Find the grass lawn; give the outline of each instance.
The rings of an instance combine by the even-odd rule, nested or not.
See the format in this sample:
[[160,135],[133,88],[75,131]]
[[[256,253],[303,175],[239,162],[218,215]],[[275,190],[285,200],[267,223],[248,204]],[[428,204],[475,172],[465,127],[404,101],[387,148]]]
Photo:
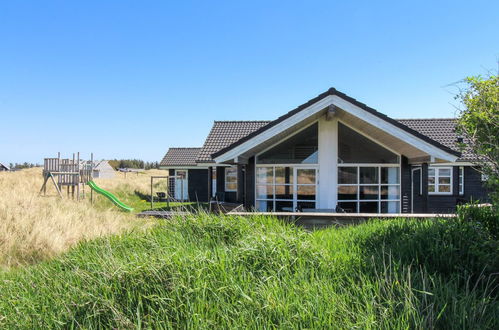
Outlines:
[[[150,175],[164,175],[165,171],[155,170],[149,170],[142,173],[129,175],[126,177],[121,173],[117,173],[117,178],[113,179],[101,179],[96,181],[99,186],[115,195],[121,201],[134,209],[134,213],[139,213],[146,210],[150,210]],[[186,202],[154,202],[154,210],[162,210],[166,211],[175,210],[180,210],[196,212],[202,210],[207,210],[208,203]],[[114,208],[113,204],[103,196],[96,194],[96,201],[94,206],[102,210]],[[154,182],[154,192],[166,190],[166,180]]]
[[[112,192],[117,198],[128,206],[134,208],[133,213],[139,213],[150,209],[151,211],[150,196],[141,193],[137,191],[121,190],[119,189]],[[184,202],[157,202],[155,201],[153,205],[154,207],[152,210],[161,211],[179,210],[195,212],[208,209],[208,203]],[[115,207],[111,202],[104,197],[99,195],[94,206],[100,209],[107,209]]]
[[221,217],[199,214],[162,222],[146,231],[136,231],[80,243],[77,247],[57,258],[37,265],[0,274],[0,327],[9,328],[125,328],[140,327],[163,328],[395,328],[452,328],[497,329],[499,325],[499,303],[497,295],[497,271],[499,267],[498,241],[476,223],[449,220],[410,220],[372,221],[362,225],[309,232],[269,217]]

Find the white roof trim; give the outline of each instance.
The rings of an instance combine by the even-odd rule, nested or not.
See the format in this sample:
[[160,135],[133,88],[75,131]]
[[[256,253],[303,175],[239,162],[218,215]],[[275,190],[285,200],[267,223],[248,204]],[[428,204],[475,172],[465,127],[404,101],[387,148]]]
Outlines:
[[197,166],[200,167],[206,168],[211,167],[226,167],[231,166],[230,164],[226,164],[210,163],[198,163]]
[[290,127],[295,125],[318,112],[319,112],[332,103],[332,97],[329,95],[324,98],[281,122],[239,145],[238,146],[219,156],[214,159],[216,163],[228,161],[235,158],[246,151],[266,141]]
[[452,162],[457,161],[458,156],[448,153],[408,132],[374,115],[334,94],[333,99],[333,104],[355,116],[362,119],[392,135],[409,144],[425,152],[431,156],[437,158]]
[[319,112],[328,106],[332,104],[353,115],[383,130],[393,136],[423,151],[433,157],[451,162],[455,162],[459,157],[447,152],[388,122],[351,103],[336,95],[329,95],[320,100],[254,137],[220,155],[213,160],[218,163],[225,162],[235,158],[247,151],[261,144],[284,131],[288,128],[296,125],[307,118]]
[[168,166],[159,166],[159,169],[163,170],[176,169],[207,169],[207,167],[203,166],[176,166],[170,165]]

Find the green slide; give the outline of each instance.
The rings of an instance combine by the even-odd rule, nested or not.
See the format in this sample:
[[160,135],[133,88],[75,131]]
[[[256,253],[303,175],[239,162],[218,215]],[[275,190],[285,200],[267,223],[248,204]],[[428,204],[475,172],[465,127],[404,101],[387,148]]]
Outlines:
[[134,209],[126,205],[120,201],[119,200],[116,196],[109,192],[97,186],[94,181],[92,181],[87,182],[87,183],[91,189],[100,194],[106,197],[114,204],[121,209],[130,212],[132,212]]

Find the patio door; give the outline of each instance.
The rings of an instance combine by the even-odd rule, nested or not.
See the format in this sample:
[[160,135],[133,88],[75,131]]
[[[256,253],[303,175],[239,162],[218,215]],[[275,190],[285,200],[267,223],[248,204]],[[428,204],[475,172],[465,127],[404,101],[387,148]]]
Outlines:
[[293,202],[294,210],[301,211],[308,209],[315,209],[317,200],[318,190],[318,172],[317,168],[313,167],[294,167],[294,190]]
[[422,177],[422,167],[413,167],[411,170],[411,213],[417,213],[422,212],[423,199],[422,196],[422,184],[423,186]]
[[318,190],[318,171],[317,167],[311,166],[268,165],[267,165],[258,165],[256,173],[256,209],[260,211],[291,212],[298,210],[315,209],[316,205]]
[[175,170],[175,199],[182,201],[187,201],[188,199],[188,174],[187,170]]

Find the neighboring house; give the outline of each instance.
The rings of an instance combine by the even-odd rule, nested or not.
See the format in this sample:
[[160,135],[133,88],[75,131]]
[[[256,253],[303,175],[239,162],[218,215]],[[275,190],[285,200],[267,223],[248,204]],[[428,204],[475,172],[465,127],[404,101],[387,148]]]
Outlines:
[[1,163],[0,164],[0,171],[10,171],[10,168],[7,166]]
[[93,177],[96,178],[102,178],[107,179],[114,178],[116,173],[115,171],[110,164],[106,160],[102,160],[94,167],[93,172]]
[[170,170],[170,175],[184,173],[188,177],[189,199],[194,200],[191,191],[195,191],[197,201],[207,201],[209,194],[225,201],[242,203],[248,208],[263,211],[280,211],[313,210],[371,213],[445,213],[454,211],[457,204],[472,200],[487,201],[487,194],[479,173],[471,166],[476,157],[467,150],[461,155],[456,145],[459,138],[455,132],[456,119],[411,119],[395,120],[332,88],[322,94],[273,121],[216,121],[202,148],[171,148],[159,165]]
[[170,148],[160,163],[160,169],[165,169],[169,170],[169,176],[175,177],[173,190],[175,195],[174,198],[180,200],[185,200],[205,202],[209,199],[208,192],[208,167],[204,166],[198,166],[196,160],[202,148]]

